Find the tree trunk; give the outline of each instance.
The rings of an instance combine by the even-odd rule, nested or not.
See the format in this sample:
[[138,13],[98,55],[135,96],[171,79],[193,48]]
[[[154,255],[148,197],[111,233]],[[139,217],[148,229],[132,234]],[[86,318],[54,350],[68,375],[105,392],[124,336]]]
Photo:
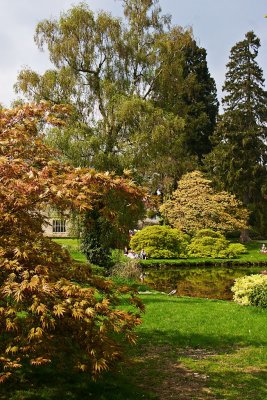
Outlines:
[[246,243],[250,241],[251,239],[249,235],[249,233],[248,229],[243,229],[240,234],[240,242],[242,243]]

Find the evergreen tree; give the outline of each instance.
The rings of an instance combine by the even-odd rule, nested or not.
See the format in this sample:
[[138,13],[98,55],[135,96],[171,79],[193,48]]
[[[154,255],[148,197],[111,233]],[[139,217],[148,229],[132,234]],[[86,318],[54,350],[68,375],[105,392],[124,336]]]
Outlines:
[[[157,80],[157,84],[155,89],[156,103],[171,112],[185,119],[185,123],[184,136],[185,146],[189,154],[197,156],[197,161],[201,163],[203,156],[207,154],[211,151],[212,146],[210,138],[214,131],[218,112],[218,105],[216,84],[209,72],[206,58],[207,54],[205,49],[198,46],[189,31],[184,31],[180,28],[176,27],[166,34],[169,38],[166,41],[169,47],[165,47],[165,57],[169,57],[169,61],[168,68],[165,68],[165,73],[162,73]],[[183,33],[184,39],[182,43],[178,39]],[[177,70],[180,71],[180,79],[177,79],[178,75]]]
[[259,38],[252,32],[247,32],[244,40],[237,43],[231,50],[230,58],[227,68],[226,79],[223,89],[226,93],[223,102],[225,112],[220,118],[214,139],[215,147],[211,154],[206,159],[208,168],[222,188],[233,193],[247,206],[253,211],[251,215],[251,224],[263,233],[267,228],[266,202],[263,195],[266,190],[267,178],[266,164],[267,160],[266,143],[267,135],[266,122],[267,112],[266,93],[264,89],[264,83],[263,72],[256,60],[260,43]]

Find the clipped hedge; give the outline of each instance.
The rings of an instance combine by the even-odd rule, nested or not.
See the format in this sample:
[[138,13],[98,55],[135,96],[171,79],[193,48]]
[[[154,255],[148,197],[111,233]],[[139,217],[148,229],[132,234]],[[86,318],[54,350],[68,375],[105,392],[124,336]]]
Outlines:
[[189,240],[189,236],[181,232],[180,230],[171,228],[170,226],[165,226],[155,225],[146,227],[139,231],[132,237],[130,242],[130,246],[135,252],[139,253],[143,249],[144,249],[148,257],[157,259],[160,258],[164,259],[175,258],[182,258],[186,256],[186,250]]
[[231,290],[234,294],[232,299],[237,303],[243,305],[259,305],[260,301],[259,299],[262,297],[262,292],[261,285],[267,289],[267,275],[256,274],[254,275],[246,276],[236,279],[234,285]]

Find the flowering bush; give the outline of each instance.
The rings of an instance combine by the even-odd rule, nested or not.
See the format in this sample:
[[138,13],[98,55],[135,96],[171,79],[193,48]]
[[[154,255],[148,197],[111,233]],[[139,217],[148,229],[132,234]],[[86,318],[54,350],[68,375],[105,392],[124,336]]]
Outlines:
[[226,248],[225,252],[225,256],[228,258],[235,258],[239,256],[241,254],[243,254],[247,252],[245,246],[240,243],[232,243]]
[[267,282],[265,282],[265,283],[257,285],[253,288],[249,296],[249,300],[251,305],[260,307],[267,308]]
[[267,275],[255,274],[255,275],[240,277],[242,278],[237,278],[234,285],[231,290],[234,294],[233,298],[236,303],[243,305],[252,305],[251,298],[251,296],[256,287],[260,285],[265,285],[266,288],[267,286]]

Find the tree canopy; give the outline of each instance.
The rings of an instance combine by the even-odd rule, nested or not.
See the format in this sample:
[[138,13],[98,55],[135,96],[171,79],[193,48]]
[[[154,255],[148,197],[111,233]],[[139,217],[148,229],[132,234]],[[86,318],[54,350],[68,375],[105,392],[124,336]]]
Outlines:
[[[23,93],[28,99],[38,101],[43,99],[58,103],[72,104],[75,109],[72,124],[65,128],[51,131],[49,137],[50,142],[64,153],[65,157],[77,166],[91,166],[101,171],[108,170],[121,174],[125,168],[132,170],[136,179],[155,189],[161,184],[166,190],[194,163],[194,155],[200,157],[208,151],[210,146],[208,136],[212,133],[217,106],[215,83],[208,73],[205,50],[198,48],[193,38],[191,30],[171,26],[169,16],[162,15],[158,0],[127,0],[123,2],[124,19],[116,18],[102,11],[95,15],[84,3],[72,8],[58,19],[44,20],[37,25],[35,40],[40,49],[48,49],[50,59],[55,67],[41,75],[29,69],[25,69],[20,72],[16,86],[17,91]],[[193,116],[198,117],[198,123],[193,127]],[[195,127],[199,125],[199,134],[194,133]],[[182,107],[176,107],[177,100]]]
[[178,183],[178,188],[173,193],[171,199],[163,203],[159,210],[171,225],[188,233],[192,234],[201,229],[209,228],[216,231],[227,232],[244,229],[247,225],[248,214],[247,210],[243,207],[241,202],[233,195],[226,192],[216,192],[213,188],[209,179],[205,178],[201,172],[197,171],[193,171],[184,175]]
[[[218,111],[217,91],[214,79],[210,75],[208,68],[206,59],[207,53],[205,49],[198,46],[192,35],[192,31],[185,31],[179,27],[174,27],[165,36],[162,46],[162,55],[166,62],[161,65],[162,71],[157,78],[153,94],[156,104],[165,109],[183,118],[185,122],[184,133],[184,146],[189,155],[197,156],[197,161],[201,164],[203,156],[211,151],[212,145],[210,140],[215,127]],[[183,34],[184,40],[180,41]],[[180,75],[176,72],[180,70]]]
[[[3,381],[22,366],[31,366],[60,361],[63,354],[68,354],[69,365],[94,375],[108,368],[119,356],[119,346],[116,340],[118,335],[133,339],[132,330],[140,321],[137,313],[120,311],[117,307],[119,291],[113,287],[112,283],[93,276],[88,265],[76,265],[62,248],[43,235],[42,227],[45,221],[44,208],[50,205],[63,212],[73,210],[83,213],[96,207],[110,221],[121,230],[120,215],[110,200],[115,194],[121,201],[125,201],[134,218],[143,207],[144,192],[136,187],[131,180],[97,172],[91,169],[74,168],[56,160],[56,153],[44,144],[39,134],[40,124],[61,125],[69,109],[62,106],[49,106],[43,103],[37,106],[27,106],[10,110],[0,110],[0,273],[1,277],[0,298],[0,324],[1,328],[0,359],[0,381]],[[138,301],[133,292],[129,298],[132,303],[137,305]]]

